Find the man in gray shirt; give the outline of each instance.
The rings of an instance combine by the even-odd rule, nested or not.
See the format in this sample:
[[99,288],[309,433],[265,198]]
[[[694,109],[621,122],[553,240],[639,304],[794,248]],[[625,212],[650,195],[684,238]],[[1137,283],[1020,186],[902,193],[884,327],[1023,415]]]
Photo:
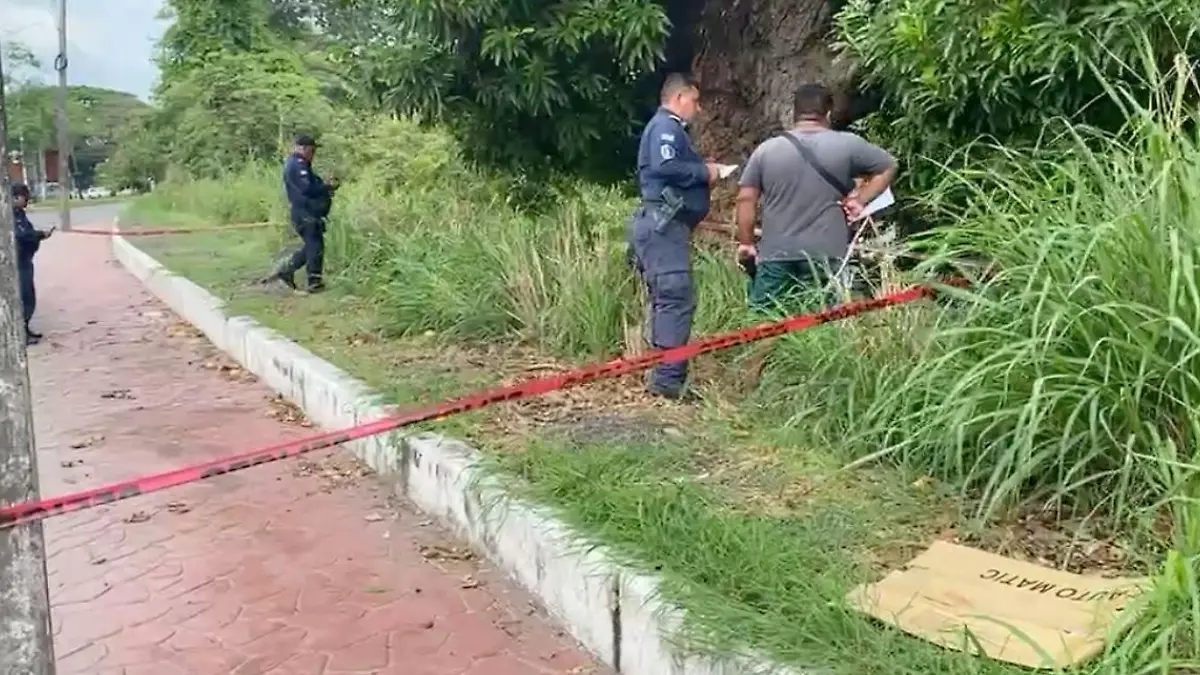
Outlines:
[[[738,261],[745,263],[753,260],[754,272],[750,287],[750,307],[757,309],[767,309],[792,296],[824,287],[847,254],[852,237],[852,225],[867,204],[889,187],[897,170],[896,160],[887,152],[852,133],[830,130],[832,95],[821,84],[804,84],[798,88],[794,98],[795,129],[758,145],[743,169],[737,201]],[[762,235],[757,247],[754,240],[754,228],[760,201],[762,205]],[[865,181],[855,189],[855,178]]]

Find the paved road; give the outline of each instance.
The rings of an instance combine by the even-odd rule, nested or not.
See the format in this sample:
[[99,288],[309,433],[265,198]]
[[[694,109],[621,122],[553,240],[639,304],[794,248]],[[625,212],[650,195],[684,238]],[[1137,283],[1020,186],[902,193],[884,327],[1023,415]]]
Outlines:
[[[46,530],[56,649],[60,675],[321,675],[338,673],[414,675],[513,675],[603,673],[537,611],[529,598],[474,560],[422,516],[393,502],[354,463],[334,454],[314,460],[275,464],[47,521]],[[57,494],[307,433],[288,408],[157,303],[110,257],[105,237],[58,234],[44,245],[36,264],[41,305],[34,321],[48,338],[32,349],[30,360],[43,494]],[[72,220],[81,227],[110,221],[118,206],[82,208]],[[54,214],[38,213],[38,226],[50,226]]]
[[[73,226],[86,227],[109,226],[125,206],[120,203],[106,203],[92,206],[73,208],[71,212],[71,221]],[[36,226],[44,229],[59,225],[59,213],[57,209],[40,209],[29,211],[29,216]]]

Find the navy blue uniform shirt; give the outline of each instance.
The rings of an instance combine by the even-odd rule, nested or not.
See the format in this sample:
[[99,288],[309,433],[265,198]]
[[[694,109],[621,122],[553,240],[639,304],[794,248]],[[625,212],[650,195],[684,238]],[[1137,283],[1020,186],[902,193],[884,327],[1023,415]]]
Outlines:
[[661,203],[664,189],[670,187],[678,191],[683,201],[683,208],[675,218],[691,227],[699,223],[708,212],[710,204],[710,191],[708,171],[704,158],[693,148],[685,123],[679,117],[661,107],[646,125],[641,138],[638,156],[638,181],[643,202],[649,204]]
[[309,162],[294,152],[285,162],[283,173],[283,180],[293,219],[305,217],[312,218],[325,218],[330,211],[332,198],[331,191],[321,178],[313,171]]
[[44,234],[35,228],[26,213],[25,209],[13,207],[14,223],[14,236],[18,262],[30,262],[39,248],[41,241],[45,238]]

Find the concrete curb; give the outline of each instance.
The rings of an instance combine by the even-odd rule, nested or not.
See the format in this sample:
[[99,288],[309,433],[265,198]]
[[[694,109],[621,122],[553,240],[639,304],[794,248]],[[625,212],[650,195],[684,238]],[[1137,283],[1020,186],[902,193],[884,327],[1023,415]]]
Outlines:
[[[473,469],[477,452],[458,441],[431,434],[405,435],[398,432],[355,441],[345,445],[398,492],[438,519],[541,599],[547,609],[593,654],[620,673],[640,675],[799,675],[800,671],[741,656],[711,658],[686,655],[672,641],[683,612],[657,598],[658,579],[614,563],[606,552],[576,537],[544,508],[507,496],[497,484]],[[113,256],[160,300],[206,335],[209,340],[276,391],[299,405],[313,422],[325,428],[343,428],[382,417],[391,412],[362,383],[283,336],[244,316],[226,317],[223,302],[193,282],[174,274],[121,236],[112,237]]]

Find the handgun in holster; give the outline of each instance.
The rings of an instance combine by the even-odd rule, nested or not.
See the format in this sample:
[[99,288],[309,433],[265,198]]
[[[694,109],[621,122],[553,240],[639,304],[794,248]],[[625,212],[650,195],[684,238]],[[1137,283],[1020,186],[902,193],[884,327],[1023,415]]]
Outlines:
[[683,207],[683,197],[674,187],[665,187],[661,194],[661,200],[653,211],[653,217],[655,222],[654,231],[659,234],[663,234],[668,226],[677,216]]

